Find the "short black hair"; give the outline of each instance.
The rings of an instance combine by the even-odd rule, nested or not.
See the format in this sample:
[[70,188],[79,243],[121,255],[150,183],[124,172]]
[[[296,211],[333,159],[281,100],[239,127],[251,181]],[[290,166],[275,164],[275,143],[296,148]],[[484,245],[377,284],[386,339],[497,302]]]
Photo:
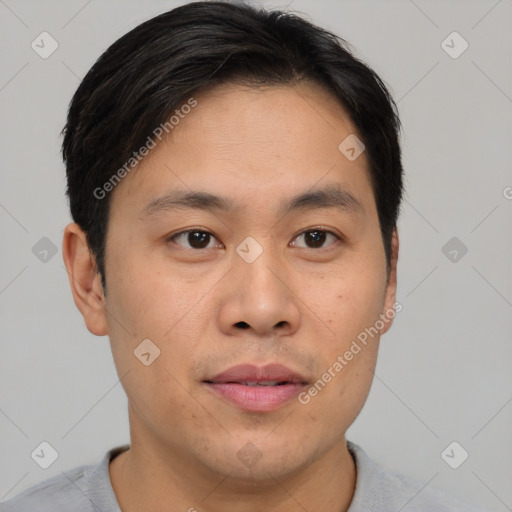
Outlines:
[[88,72],[72,98],[63,135],[62,151],[67,173],[67,193],[72,217],[85,234],[105,291],[106,279],[104,266],[106,238],[111,194],[105,195],[105,186],[132,156],[150,140],[156,127],[165,124],[179,106],[190,99],[197,91],[225,83],[239,83],[255,87],[271,85],[294,85],[303,80],[312,80],[334,95],[347,112],[363,143],[378,213],[388,272],[390,267],[392,231],[396,226],[403,192],[401,154],[399,140],[400,122],[396,105],[383,82],[376,73],[354,55],[349,42],[293,13],[253,7],[242,2],[200,1],[185,4],[142,23],[113,43],[100,57]]

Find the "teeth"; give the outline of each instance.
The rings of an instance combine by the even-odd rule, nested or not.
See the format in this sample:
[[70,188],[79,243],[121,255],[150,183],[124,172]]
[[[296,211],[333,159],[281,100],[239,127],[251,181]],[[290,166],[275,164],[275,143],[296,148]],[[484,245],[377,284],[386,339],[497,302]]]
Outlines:
[[259,386],[273,386],[277,385],[280,381],[274,380],[270,381],[259,381],[261,382],[251,381],[243,382],[244,385],[252,387]]

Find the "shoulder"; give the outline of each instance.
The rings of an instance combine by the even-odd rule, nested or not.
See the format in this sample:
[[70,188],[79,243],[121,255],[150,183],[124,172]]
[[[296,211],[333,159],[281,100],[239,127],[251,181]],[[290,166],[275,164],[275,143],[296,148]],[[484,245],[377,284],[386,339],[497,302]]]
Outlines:
[[118,512],[119,508],[109,478],[108,466],[111,459],[126,449],[126,445],[108,451],[99,463],[95,465],[86,465],[63,471],[59,474],[27,489],[16,496],[0,504],[0,512],[96,512],[100,509],[104,512]]
[[362,448],[348,441],[347,445],[356,463],[357,475],[356,488],[352,502],[348,512],[360,512],[372,510],[403,510],[403,512],[430,512],[434,510],[438,512],[484,512],[483,510],[465,503],[452,495],[434,487],[429,484],[422,483],[393,471],[387,470],[369,458]]
[[92,507],[88,506],[88,501],[86,496],[80,489],[88,490],[89,482],[88,474],[92,466],[82,466],[62,473],[35,485],[24,491],[13,498],[0,503],[0,512],[27,512],[32,511],[49,512],[52,510],[75,510],[78,512],[94,510]]

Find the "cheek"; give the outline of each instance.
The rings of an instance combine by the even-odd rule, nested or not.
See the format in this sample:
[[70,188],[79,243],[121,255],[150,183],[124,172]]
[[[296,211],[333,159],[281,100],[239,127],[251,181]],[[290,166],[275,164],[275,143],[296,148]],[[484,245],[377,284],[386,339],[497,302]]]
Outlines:
[[[111,270],[111,286],[107,294],[109,313],[109,335],[115,363],[120,377],[126,376],[122,381],[123,387],[137,415],[158,432],[159,425],[166,424],[172,430],[179,428],[178,417],[192,423],[194,414],[199,417],[200,410],[190,400],[186,370],[198,351],[197,342],[202,328],[197,322],[199,309],[193,306],[199,301],[197,288],[189,288],[186,294],[181,280],[161,279],[158,271],[148,263],[139,266],[127,259],[116,268]],[[142,340],[152,340],[144,351],[149,351],[151,363],[146,366],[137,356]]]
[[[172,333],[180,328],[182,321],[187,319],[190,312],[197,312],[200,308],[201,299],[207,291],[207,283],[200,281],[190,284],[181,275],[177,269],[166,268],[162,261],[156,259],[151,260],[146,255],[134,253],[127,257],[113,262],[109,270],[110,284],[107,297],[107,305],[112,317],[119,319],[133,335],[139,338],[153,336],[165,342]],[[111,325],[117,332],[119,326]]]
[[[186,371],[201,349],[200,342],[207,330],[206,325],[213,316],[212,305],[204,297],[211,283],[200,281],[192,285],[176,271],[167,271],[154,262],[132,255],[114,262],[108,270],[110,279],[107,295],[107,302],[109,333],[113,355],[119,375],[124,375],[128,371],[132,372],[128,378],[133,382],[138,382],[136,388],[128,392],[136,398],[138,389],[144,389],[157,399],[169,393],[175,393],[177,384],[175,379],[186,384]],[[149,346],[158,356],[150,366],[144,366],[134,353],[146,338],[153,342]]]
[[323,323],[322,331],[327,337],[332,337],[342,343],[354,338],[362,331],[376,322],[382,310],[385,290],[384,277],[381,271],[377,269],[361,268],[352,267],[349,273],[339,274],[332,273],[320,276],[316,281],[320,285],[310,286],[303,289],[302,296],[307,297],[304,301]]
[[[154,434],[165,438],[165,443],[170,445],[176,443],[172,433],[181,432],[176,438],[182,439],[190,429],[200,431],[202,427],[200,420],[202,418],[202,423],[208,423],[208,418],[204,418],[204,412],[197,401],[191,399],[187,389],[187,382],[173,367],[169,367],[169,361],[162,361],[163,355],[150,366],[146,367],[142,366],[134,367],[123,383],[124,390],[129,398],[130,407],[134,409],[137,417],[147,427],[153,430]],[[186,429],[182,428],[186,424]]]

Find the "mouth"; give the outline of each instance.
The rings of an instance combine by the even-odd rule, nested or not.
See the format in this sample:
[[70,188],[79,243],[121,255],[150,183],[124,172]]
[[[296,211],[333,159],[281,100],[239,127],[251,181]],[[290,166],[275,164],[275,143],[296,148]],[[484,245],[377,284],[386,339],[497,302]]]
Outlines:
[[258,412],[268,412],[276,410],[296,397],[308,383],[305,377],[280,364],[273,364],[260,367],[247,364],[235,366],[207,380],[203,380],[203,384],[219,398],[245,411]]
[[223,382],[205,381],[204,382],[212,384],[238,384],[247,386],[251,387],[266,386],[278,386],[285,385],[291,383],[288,381],[277,381],[241,381],[240,382],[236,381]]

